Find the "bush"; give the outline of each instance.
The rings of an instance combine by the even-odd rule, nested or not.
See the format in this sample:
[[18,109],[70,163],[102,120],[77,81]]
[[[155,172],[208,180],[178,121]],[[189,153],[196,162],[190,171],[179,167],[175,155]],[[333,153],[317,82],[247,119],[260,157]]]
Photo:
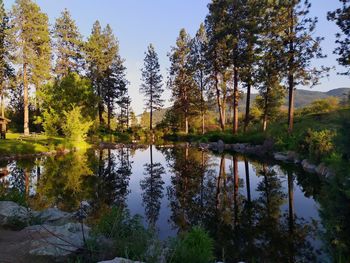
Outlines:
[[101,234],[113,240],[114,242],[114,251],[116,255],[134,260],[145,261],[151,263],[156,261],[159,255],[155,252],[159,251],[154,248],[150,252],[149,247],[155,244],[154,233],[151,231],[144,228],[141,221],[141,217],[136,215],[136,216],[131,217],[128,211],[124,209],[114,207],[102,217],[96,227],[95,232],[97,234]]
[[176,263],[190,262],[193,263],[208,263],[214,260],[213,249],[213,240],[209,237],[208,233],[199,227],[194,227],[191,231],[187,233],[183,236],[174,240],[171,247],[171,253],[167,262]]
[[90,127],[93,123],[90,121],[85,121],[82,115],[81,114],[81,107],[75,107],[74,105],[72,110],[68,112],[64,112],[65,119],[64,120],[64,124],[62,125],[62,129],[64,134],[69,141],[78,142],[83,141],[85,138]]
[[57,136],[59,135],[60,123],[60,118],[56,112],[52,109],[50,107],[50,110],[45,110],[43,113],[43,127],[46,135],[49,136]]
[[310,129],[309,129],[306,134],[304,147],[307,149],[309,156],[310,159],[318,162],[325,158],[329,157],[333,151],[335,147],[333,141],[336,135],[335,131],[327,130],[327,129],[319,131],[314,131]]
[[325,113],[333,111],[339,108],[339,99],[335,97],[328,97],[330,98],[323,99],[319,99],[314,101],[308,106],[304,107],[301,111],[301,115],[312,114]]

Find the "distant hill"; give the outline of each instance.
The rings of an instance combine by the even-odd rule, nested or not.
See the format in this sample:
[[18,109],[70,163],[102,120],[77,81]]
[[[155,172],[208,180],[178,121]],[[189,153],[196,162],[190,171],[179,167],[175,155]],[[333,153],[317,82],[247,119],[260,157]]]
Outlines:
[[[301,89],[297,89],[295,93],[295,107],[300,108],[304,107],[308,105],[314,101],[320,99],[324,99],[331,96],[337,97],[341,100],[346,98],[350,92],[350,88],[336,88],[338,89],[333,89],[326,92],[314,91],[310,89],[308,90]],[[159,123],[163,118],[168,108],[165,108],[158,111],[154,112],[154,124]],[[246,93],[245,95],[244,93],[239,103],[239,111],[242,112],[245,110]],[[251,94],[251,104],[252,106],[258,94],[254,93],[256,94]],[[288,105],[288,99],[287,96],[284,104],[287,108]],[[141,118],[142,113],[136,117]],[[216,106],[215,101],[213,101],[215,108]]]
[[[300,108],[304,107],[308,105],[314,101],[320,99],[324,99],[331,96],[337,97],[341,100],[346,98],[345,97],[350,93],[350,88],[338,88],[325,92],[315,91],[311,90],[297,89],[295,93],[295,106],[296,108]],[[245,93],[243,97],[240,101],[240,109],[241,111],[245,109],[245,105],[246,95]],[[252,94],[251,99],[251,104],[253,104],[257,94]],[[288,99],[286,96],[285,106],[288,106]]]

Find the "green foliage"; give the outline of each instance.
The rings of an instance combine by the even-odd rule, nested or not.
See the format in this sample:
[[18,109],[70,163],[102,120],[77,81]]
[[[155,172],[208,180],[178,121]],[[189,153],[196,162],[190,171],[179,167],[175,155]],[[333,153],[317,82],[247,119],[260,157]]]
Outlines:
[[141,217],[136,215],[136,216],[131,217],[128,211],[121,209],[123,208],[113,207],[109,212],[102,216],[94,231],[97,234],[101,234],[114,240],[114,248],[116,255],[130,259],[151,262],[156,262],[157,255],[152,255],[148,249],[152,242],[154,237],[154,233],[144,228],[141,221]]
[[26,197],[25,199],[25,194],[20,192],[18,189],[7,189],[2,185],[0,185],[0,201],[12,201],[22,206],[27,206]]
[[84,140],[90,127],[93,123],[90,121],[86,121],[86,118],[83,117],[81,113],[81,107],[72,106],[74,107],[73,108],[70,112],[64,111],[64,116],[65,116],[63,125],[62,126],[63,133],[67,139],[73,142],[80,142]]
[[303,108],[300,113],[302,115],[311,114],[315,114],[326,113],[334,111],[339,108],[339,99],[335,97],[329,97],[325,99],[319,99],[315,101],[313,101],[310,105]]
[[43,120],[44,118],[43,124],[43,128],[47,136],[57,136],[59,135],[60,125],[62,120],[55,111],[51,108],[49,109],[44,111],[43,114]]
[[330,156],[333,151],[335,148],[334,143],[334,139],[336,135],[337,134],[333,131],[327,129],[319,131],[316,131],[309,129],[305,137],[305,145],[307,149],[310,158],[318,162],[323,159]]
[[185,262],[198,263],[208,263],[214,261],[214,256],[213,252],[214,248],[213,243],[215,242],[209,236],[202,228],[198,227],[194,227],[191,231],[176,239],[174,241],[171,247],[171,252],[169,257],[168,262],[173,263],[181,263]]

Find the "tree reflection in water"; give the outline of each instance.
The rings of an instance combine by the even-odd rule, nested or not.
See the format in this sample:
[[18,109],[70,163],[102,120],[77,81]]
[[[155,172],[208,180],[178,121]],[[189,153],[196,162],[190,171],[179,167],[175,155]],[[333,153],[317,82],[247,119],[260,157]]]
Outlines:
[[[283,177],[277,175],[275,167],[264,164],[254,164],[259,181],[255,191],[258,196],[253,200],[251,196],[249,165],[247,159],[243,160],[245,175],[245,182],[243,175],[239,174],[239,158],[235,156],[231,157],[221,154],[218,169],[214,170],[212,164],[215,158],[209,157],[207,153],[194,150],[188,151],[187,147],[168,151],[168,163],[172,170],[172,185],[168,187],[168,193],[172,214],[171,219],[174,225],[180,232],[188,229],[194,225],[201,225],[206,228],[215,240],[217,258],[229,262],[236,262],[242,260],[265,262],[311,262],[316,261],[316,254],[311,243],[314,236],[314,228],[311,223],[297,217],[294,211],[294,177],[292,173],[288,173],[287,180],[288,193],[284,192],[282,183]],[[231,169],[227,170],[226,163],[231,160]],[[205,162],[201,161],[202,154],[206,155]],[[287,203],[288,207],[287,213],[283,208]]]
[[[347,224],[345,219],[349,209],[342,209],[344,202],[349,199],[344,191],[337,192],[340,182],[321,189],[319,179],[290,169],[284,166],[276,166],[262,162],[255,162],[239,156],[225,154],[217,155],[189,147],[157,148],[150,146],[145,159],[138,159],[137,165],[143,165],[143,170],[139,175],[135,175],[136,188],[140,190],[143,208],[137,207],[137,213],[144,214],[149,226],[157,228],[162,220],[157,219],[163,214],[169,216],[168,224],[180,233],[188,230],[195,225],[203,226],[215,241],[215,251],[218,259],[227,262],[314,262],[320,256],[314,242],[317,225],[299,216],[302,212],[297,213],[296,200],[306,200],[304,196],[311,196],[321,201],[321,217],[325,223],[325,244],[330,251],[335,247],[345,256],[348,250]],[[86,152],[73,152],[63,156],[47,157],[33,161],[16,161],[4,164],[9,171],[9,175],[1,179],[2,188],[14,188],[24,195],[32,208],[39,210],[44,208],[56,206],[65,211],[75,211],[83,200],[87,200],[93,205],[92,222],[112,206],[127,207],[129,203],[130,179],[132,175],[133,150],[123,147],[118,149],[90,150]],[[166,161],[156,161],[155,152],[161,153]],[[165,164],[169,168],[170,182],[165,176]],[[334,232],[335,225],[344,231]],[[143,156],[141,150],[136,150],[136,155]],[[168,206],[161,206],[162,202],[168,202]]]
[[153,228],[155,228],[155,225],[158,219],[161,205],[161,199],[163,198],[164,182],[161,176],[165,174],[165,170],[161,163],[157,162],[153,163],[153,145],[150,145],[149,152],[150,150],[150,162],[144,165],[144,179],[140,181],[140,185],[142,192],[142,198],[143,204],[145,208],[145,215],[148,221],[149,225]]

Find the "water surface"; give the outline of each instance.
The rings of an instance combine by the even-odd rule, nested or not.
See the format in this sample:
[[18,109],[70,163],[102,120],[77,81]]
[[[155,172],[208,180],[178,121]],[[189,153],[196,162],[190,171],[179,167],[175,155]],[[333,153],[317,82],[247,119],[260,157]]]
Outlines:
[[138,149],[122,148],[118,149],[90,150],[84,153],[72,153],[62,156],[48,157],[32,160],[4,162],[0,164],[9,174],[0,178],[1,189],[14,188],[25,195],[31,207],[38,210],[54,206],[66,211],[75,211],[83,199],[92,203],[93,212],[89,221],[93,223],[113,204],[130,210],[130,214],[142,214],[145,225],[156,229],[160,239],[166,239],[197,225],[203,226],[214,239],[217,258],[229,262],[236,262],[240,260],[264,262],[302,262],[327,261],[327,257],[321,251],[322,246],[321,227],[318,203],[314,200],[315,184],[311,188],[309,176],[297,169],[265,161],[252,160],[246,157],[227,154],[215,154],[187,147],[167,148],[150,146]]

